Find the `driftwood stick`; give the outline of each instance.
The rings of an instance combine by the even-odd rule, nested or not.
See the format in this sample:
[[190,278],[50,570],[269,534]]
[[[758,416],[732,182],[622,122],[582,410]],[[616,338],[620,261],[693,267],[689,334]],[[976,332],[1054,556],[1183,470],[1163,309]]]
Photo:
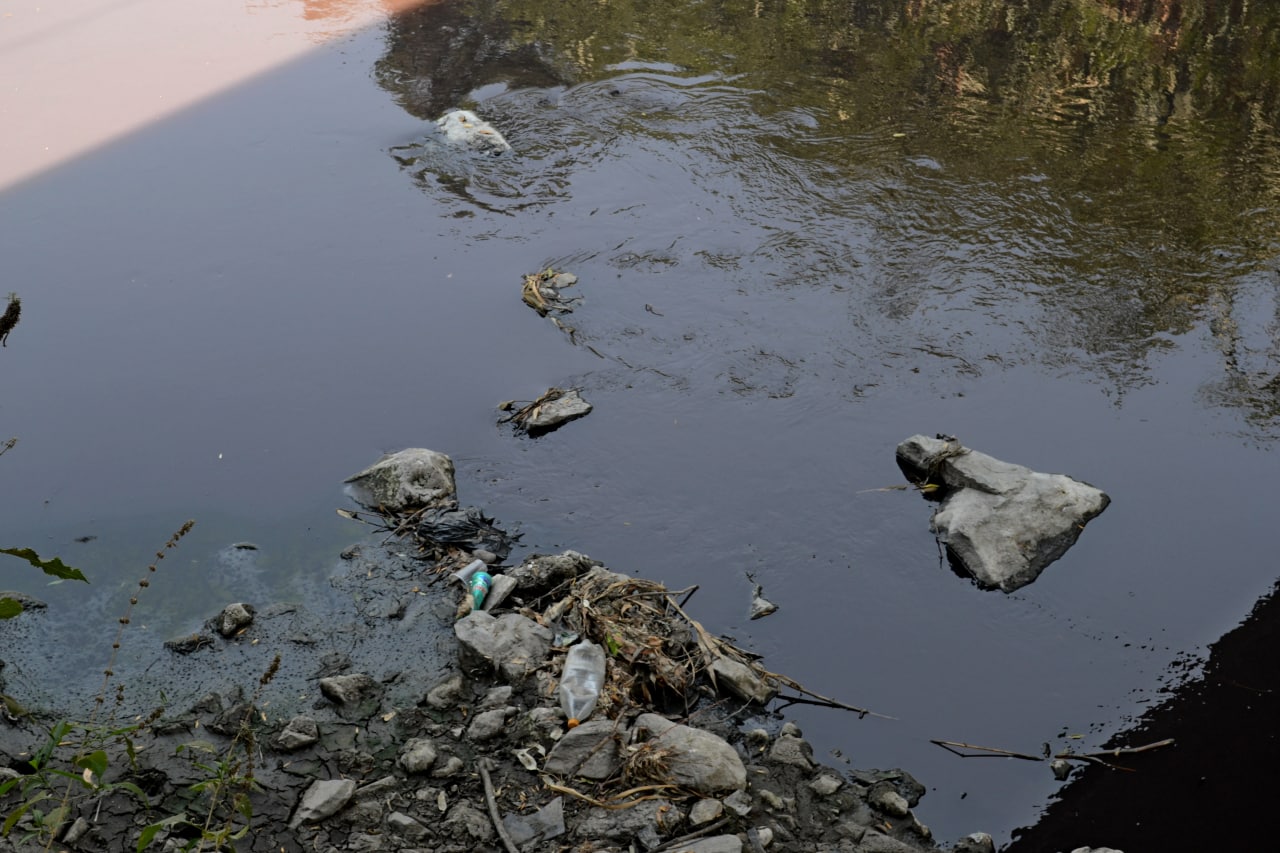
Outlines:
[[[1174,739],[1170,738],[1136,747],[1125,747],[1090,753],[1077,753],[1065,751],[1050,755],[1046,744],[1046,753],[1042,755],[1034,755],[996,748],[943,740],[929,741],[963,758],[1004,757],[1035,761],[1042,761],[1051,759],[1072,760],[1096,763],[1114,769],[1131,770],[1111,764],[1103,759],[1140,753],[1174,744]],[[960,749],[975,750],[982,754],[963,753]]]
[[896,720],[897,718],[854,706],[826,697],[804,688],[792,680],[773,673],[766,673],[767,677],[776,679],[807,696],[793,696],[779,695],[778,699],[782,700],[789,704],[805,704],[846,710],[857,714],[860,719],[869,716],[889,720]]
[[[1040,755],[1032,755],[996,748],[975,745],[959,742],[940,740],[931,740],[930,742],[943,748],[961,757],[1006,757],[1034,761],[1044,761],[1046,756]],[[958,752],[959,749],[977,750],[984,754],[975,755]]]
[[486,757],[481,759],[477,765],[483,782],[484,791],[491,819],[508,853],[520,853],[503,822],[496,801],[490,771],[493,764],[492,759]]

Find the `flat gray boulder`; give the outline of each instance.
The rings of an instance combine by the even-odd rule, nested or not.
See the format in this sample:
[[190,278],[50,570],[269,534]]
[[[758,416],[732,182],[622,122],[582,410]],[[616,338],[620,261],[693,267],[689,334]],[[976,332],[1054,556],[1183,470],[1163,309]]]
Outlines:
[[667,768],[664,774],[669,781],[703,795],[711,795],[744,789],[746,785],[746,770],[739,755],[728,742],[711,732],[675,723],[658,714],[646,713],[637,717],[633,731],[649,735],[645,744],[663,752],[663,762]]
[[1036,580],[1042,571],[1075,543],[1086,523],[1106,509],[1111,499],[1100,490],[1061,474],[1044,474],[965,448],[956,440],[916,435],[899,444],[896,454],[899,466],[916,485],[938,485],[942,501],[932,517],[931,529],[956,563],[982,586],[1011,592]]
[[422,448],[410,448],[384,456],[368,468],[346,479],[348,495],[367,508],[377,511],[402,512],[423,507],[440,507],[451,508],[456,505],[456,490],[454,466],[450,458],[445,454]]

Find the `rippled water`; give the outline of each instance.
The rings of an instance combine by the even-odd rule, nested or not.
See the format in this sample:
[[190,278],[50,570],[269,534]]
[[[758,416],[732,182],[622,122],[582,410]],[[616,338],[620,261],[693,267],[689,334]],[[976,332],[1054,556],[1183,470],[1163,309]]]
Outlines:
[[[1004,838],[1058,787],[1043,766],[958,760],[927,743],[934,737],[1029,751],[1079,732],[1100,744],[1249,609],[1274,580],[1262,495],[1273,458],[1277,322],[1273,137],[1260,133],[1222,158],[1221,182],[1206,182],[1189,159],[1203,126],[1087,123],[1068,106],[1019,124],[997,105],[937,103],[884,89],[887,71],[844,80],[805,66],[749,67],[755,56],[672,63],[661,49],[594,42],[593,61],[478,64],[459,80],[400,65],[406,26],[361,35],[0,196],[0,250],[25,310],[5,352],[4,429],[22,440],[0,463],[9,497],[2,535],[80,565],[95,579],[89,606],[80,587],[45,588],[8,564],[3,579],[48,598],[70,644],[127,597],[130,581],[183,518],[197,517],[197,531],[161,571],[144,614],[157,640],[187,630],[230,590],[224,549],[246,539],[259,546],[248,582],[294,597],[321,583],[335,552],[361,534],[336,517],[341,480],[386,450],[425,445],[453,455],[463,497],[523,533],[526,550],[574,549],[678,587],[700,583],[691,611],[810,688],[899,718],[881,722],[803,706],[789,709],[828,761],[836,749],[859,767],[907,767],[931,789],[919,813],[943,840],[982,828]],[[875,490],[901,483],[892,451],[909,434],[943,430],[997,457],[1093,482],[1115,500],[1066,557],[1014,596],[980,591],[948,570],[928,530],[929,506],[913,494]],[[481,161],[441,154],[407,88],[451,92],[503,130],[516,156]],[[499,400],[532,398],[552,385],[578,385],[597,410],[537,442],[495,425]],[[559,330],[520,303],[521,274],[551,265],[576,272],[584,301]],[[782,609],[761,622],[748,622],[749,571]],[[416,21],[421,33],[455,8],[447,4]]]

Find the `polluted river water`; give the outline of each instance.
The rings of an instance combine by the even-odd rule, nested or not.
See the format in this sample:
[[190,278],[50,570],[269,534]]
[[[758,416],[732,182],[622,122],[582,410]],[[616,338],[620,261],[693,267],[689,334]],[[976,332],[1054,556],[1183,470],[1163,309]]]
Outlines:
[[[150,554],[189,516],[197,527],[156,577],[125,652],[139,661],[241,595],[315,596],[338,551],[364,534],[339,516],[342,480],[389,450],[426,446],[454,457],[461,496],[524,537],[515,555],[571,548],[676,589],[698,583],[690,614],[811,689],[896,718],[863,720],[825,708],[787,707],[823,760],[910,771],[929,789],[917,812],[942,841],[983,829],[1004,843],[1062,787],[1041,763],[961,760],[929,743],[939,738],[1014,750],[1099,747],[1197,669],[1208,645],[1240,622],[1275,581],[1266,499],[1280,426],[1276,234],[1280,160],[1273,95],[1227,73],[1258,61],[1249,42],[1196,41],[1192,28],[1214,23],[1103,16],[1090,33],[1092,71],[1046,83],[1033,40],[1073,57],[1075,29],[1025,3],[1000,24],[945,16],[934,3],[815,4],[807,18],[778,8],[574,3],[243,3],[122,18],[156,5],[141,1],[33,26],[34,6],[16,5],[0,58],[23,84],[6,95],[5,186],[0,193],[0,258],[24,311],[3,352],[2,436],[20,439],[0,462],[6,493],[2,540],[82,567],[93,583],[49,586],[23,563],[5,558],[0,585],[46,599],[60,653],[3,649],[10,691],[45,680],[90,695],[98,682],[89,637],[106,636]],[[1037,582],[1010,595],[980,589],[951,571],[928,529],[931,505],[901,486],[893,448],[909,435],[939,431],[998,458],[1083,480],[1108,492],[1113,503]],[[595,411],[549,435],[530,440],[497,423],[502,400],[531,400],[551,386],[580,388]],[[510,157],[473,159],[439,146],[429,120],[458,105],[489,119],[514,147]],[[521,303],[522,275],[551,266],[575,272],[582,301],[558,328]],[[181,106],[169,106],[201,56],[228,72],[238,49],[245,60],[219,80],[194,74]],[[780,607],[765,620],[748,620],[754,582]],[[1083,21],[1096,2],[1048,4]]]

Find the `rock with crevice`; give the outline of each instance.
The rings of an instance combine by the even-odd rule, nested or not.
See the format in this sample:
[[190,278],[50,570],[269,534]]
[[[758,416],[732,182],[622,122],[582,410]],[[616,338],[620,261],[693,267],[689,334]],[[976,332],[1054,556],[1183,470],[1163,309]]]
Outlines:
[[346,479],[348,494],[361,505],[373,511],[397,513],[424,507],[453,507],[456,503],[456,489],[454,464],[446,454],[422,448],[409,448],[382,457],[372,465]]
[[484,611],[474,611],[454,624],[454,630],[459,642],[460,657],[463,667],[469,670],[497,670],[509,682],[518,683],[543,664],[550,649],[552,633],[549,629],[520,614],[509,613],[496,617]]
[[916,435],[899,444],[896,455],[899,466],[918,485],[937,485],[942,499],[932,518],[931,528],[958,567],[975,579],[980,586],[1010,593],[1034,581],[1048,565],[1062,556],[1076,542],[1085,525],[1109,506],[1110,498],[1099,489],[1061,474],[1042,473],[968,449],[954,439]]

